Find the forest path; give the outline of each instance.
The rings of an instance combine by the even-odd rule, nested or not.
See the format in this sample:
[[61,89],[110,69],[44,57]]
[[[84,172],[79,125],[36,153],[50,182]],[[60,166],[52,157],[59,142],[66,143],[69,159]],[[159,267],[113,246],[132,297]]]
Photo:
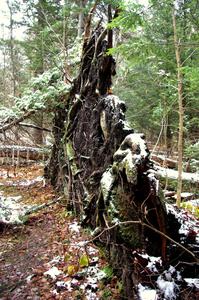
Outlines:
[[[81,229],[73,216],[67,216],[65,206],[59,202],[36,213],[30,215],[25,225],[9,226],[1,228],[0,237],[0,300],[12,299],[16,300],[31,299],[35,300],[42,299],[99,299],[100,295],[104,293],[104,285],[100,283],[101,287],[99,290],[99,282],[102,277],[106,277],[105,273],[100,271],[106,263],[103,255],[99,255],[97,248],[91,244],[85,247],[85,241],[89,239],[85,232]],[[38,176],[42,176],[43,168],[40,166],[30,166],[27,168],[20,168],[16,176],[8,179],[5,175],[7,170],[1,169],[0,180],[0,192],[5,196],[22,196],[23,203],[28,204],[40,204],[48,202],[55,197],[52,188],[48,185],[44,185],[42,181],[34,181]],[[112,282],[109,290],[112,289],[115,294],[113,299],[117,299],[118,292],[116,287],[116,282]],[[20,183],[24,182],[24,178],[29,181],[30,185],[20,186]],[[12,185],[16,183],[19,185]]]

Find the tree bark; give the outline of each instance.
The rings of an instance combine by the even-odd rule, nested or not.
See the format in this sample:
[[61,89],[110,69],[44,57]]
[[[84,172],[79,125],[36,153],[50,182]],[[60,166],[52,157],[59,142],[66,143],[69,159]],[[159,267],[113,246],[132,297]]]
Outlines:
[[[84,45],[79,75],[75,80],[69,96],[64,102],[65,107],[56,111],[53,132],[55,141],[52,151],[50,161],[44,172],[55,187],[61,189],[65,195],[68,208],[73,210],[79,216],[84,226],[90,225],[94,231],[94,235],[118,221],[141,220],[148,222],[162,232],[166,232],[166,210],[157,192],[156,182],[148,173],[150,168],[149,153],[142,134],[134,134],[132,129],[126,126],[125,119],[125,104],[111,93],[112,76],[115,75],[115,62],[112,56],[106,54],[107,49],[112,43],[112,31],[108,32],[99,26],[89,37],[87,35]],[[124,293],[125,299],[134,299],[136,283],[133,276],[135,269],[132,249],[142,248],[154,255],[161,255],[165,260],[166,250],[166,241],[164,237],[137,222],[133,225],[125,225],[107,231],[101,235],[99,241],[105,245],[109,253],[109,257],[115,271],[125,284]]]

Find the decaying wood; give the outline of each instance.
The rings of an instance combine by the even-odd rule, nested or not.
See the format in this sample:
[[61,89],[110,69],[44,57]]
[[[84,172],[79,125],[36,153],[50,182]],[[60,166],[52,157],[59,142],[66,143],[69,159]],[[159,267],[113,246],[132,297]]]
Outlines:
[[166,157],[162,155],[156,155],[152,154],[151,156],[151,160],[155,162],[160,164],[160,166],[165,167],[167,167],[171,169],[176,169],[178,165],[178,162],[176,160],[169,158]]
[[13,145],[0,145],[0,157],[8,157],[13,159],[16,158],[16,159],[20,157],[21,158],[31,160],[46,160],[49,156],[49,150],[47,149],[32,147],[23,146]]
[[[53,132],[55,141],[52,151],[50,161],[45,171],[46,175],[56,187],[62,189],[65,194],[68,208],[74,210],[76,214],[80,216],[83,225],[89,225],[98,232],[118,221],[120,222],[140,220],[149,224],[158,230],[166,234],[166,210],[157,192],[156,180],[148,175],[147,171],[151,166],[148,150],[142,134],[134,134],[132,129],[126,126],[125,117],[126,105],[115,96],[111,94],[112,77],[115,73],[115,62],[112,56],[105,54],[112,40],[112,31],[108,31],[98,26],[84,45],[79,75],[74,82],[71,92],[65,103],[65,107],[60,108],[55,114]],[[113,228],[101,237],[100,241],[106,245],[110,257],[110,261],[117,274],[123,281],[125,288],[124,294],[127,299],[133,299],[135,283],[132,276],[134,268],[132,261],[132,250],[140,247],[145,249],[154,255],[162,255],[163,261],[166,256],[166,241],[165,237],[141,224],[135,223]]]

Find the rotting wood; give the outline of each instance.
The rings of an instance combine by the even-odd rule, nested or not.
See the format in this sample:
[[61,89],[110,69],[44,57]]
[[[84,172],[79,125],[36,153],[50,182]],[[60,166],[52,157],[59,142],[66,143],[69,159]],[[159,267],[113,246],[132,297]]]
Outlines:
[[151,156],[151,160],[155,162],[160,164],[163,167],[167,167],[171,169],[176,169],[178,164],[179,163],[175,160],[170,158],[168,158],[162,155],[156,155],[152,154]]
[[[111,94],[112,77],[115,73],[115,61],[112,56],[105,54],[112,39],[112,32],[98,26],[84,45],[79,75],[75,80],[66,104],[56,112],[53,131],[55,142],[52,149],[51,158],[45,170],[46,177],[50,178],[52,184],[63,191],[66,196],[68,209],[72,209],[81,219],[84,226],[90,225],[93,229],[104,228],[107,224],[111,226],[118,217],[121,221],[136,220],[138,216],[143,221],[149,222],[158,230],[166,233],[166,210],[158,194],[155,180],[147,176],[147,171],[150,167],[149,153],[142,134],[133,134],[133,130],[126,125],[125,118],[126,105],[116,96]],[[150,251],[154,255],[161,255],[164,261],[166,254],[166,240],[164,236],[138,224],[133,226],[130,224],[121,228],[116,228],[105,236],[101,242],[106,246],[110,256],[110,261],[125,285],[124,296],[128,299],[133,299],[134,295],[133,287],[135,283],[132,278],[133,270],[132,257],[132,249],[142,247]],[[105,193],[102,180],[108,174],[113,185]],[[121,272],[121,262],[123,267]]]
[[11,163],[13,164],[14,159],[18,159],[17,160],[20,158],[31,160],[46,160],[49,156],[49,149],[38,148],[34,147],[23,146],[13,145],[0,145],[0,157],[4,157],[11,158]]
[[[115,61],[111,55],[107,55],[108,43],[107,30],[99,26],[92,33],[84,45],[79,74],[74,81],[68,100],[64,107],[57,110],[54,120],[54,143],[49,163],[45,170],[45,175],[57,189],[62,190],[67,199],[67,208],[73,210],[82,222],[83,226],[91,226],[94,235],[105,230],[104,234],[97,240],[105,246],[108,253],[110,262],[116,274],[122,281],[124,289],[123,298],[131,300],[136,298],[135,288],[137,283],[133,254],[134,250],[141,249],[154,256],[161,256],[164,262],[167,258],[167,232],[169,228],[167,211],[163,202],[158,182],[150,171],[152,164],[143,134],[134,134],[132,129],[126,125],[125,118],[126,105],[120,99],[111,92],[112,77],[115,73]],[[118,229],[117,223],[122,224]],[[150,230],[151,225],[155,230]],[[112,228],[110,231],[105,228]],[[139,224],[136,220],[141,220]]]

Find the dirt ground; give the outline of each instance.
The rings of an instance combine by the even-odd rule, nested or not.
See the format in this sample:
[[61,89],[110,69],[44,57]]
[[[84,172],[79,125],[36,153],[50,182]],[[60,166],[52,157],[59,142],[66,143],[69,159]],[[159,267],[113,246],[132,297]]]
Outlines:
[[[84,230],[80,228],[74,217],[67,213],[63,200],[29,216],[24,225],[10,226],[0,226],[0,299],[4,300],[8,299],[17,300],[30,299],[34,300],[43,299],[118,299],[119,286],[115,277],[110,280],[103,281],[95,280],[96,274],[107,264],[103,254],[99,252],[93,244],[86,248],[85,241],[88,240],[88,236]],[[42,166],[35,165],[20,169],[15,177],[10,170],[8,178],[6,169],[1,169],[0,174],[0,192],[5,196],[16,196],[21,195],[23,203],[28,204],[39,204],[46,203],[59,196],[54,193],[51,187],[43,181],[35,181],[33,179],[43,175],[43,170]],[[44,273],[52,269],[60,272],[54,277]],[[19,185],[24,182],[24,178],[32,181],[25,185]]]

